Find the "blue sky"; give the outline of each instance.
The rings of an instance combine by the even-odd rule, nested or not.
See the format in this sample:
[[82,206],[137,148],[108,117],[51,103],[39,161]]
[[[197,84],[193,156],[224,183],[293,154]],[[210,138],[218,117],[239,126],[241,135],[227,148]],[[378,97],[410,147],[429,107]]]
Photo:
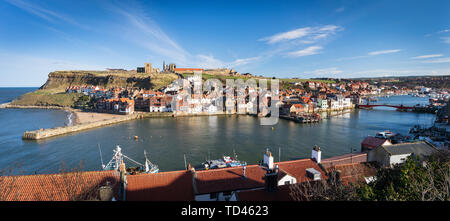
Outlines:
[[177,67],[232,68],[240,72],[266,76],[311,78],[318,77],[348,78],[353,77],[414,75],[450,75],[450,1],[380,0],[330,1],[258,1],[254,0],[226,1],[219,0],[199,1],[118,1],[96,0],[85,1],[57,0],[0,0],[0,86],[39,86],[44,83],[49,72],[56,70],[103,70],[107,68],[117,68],[134,69],[146,62],[152,62],[153,66],[161,68],[163,62],[176,63]]

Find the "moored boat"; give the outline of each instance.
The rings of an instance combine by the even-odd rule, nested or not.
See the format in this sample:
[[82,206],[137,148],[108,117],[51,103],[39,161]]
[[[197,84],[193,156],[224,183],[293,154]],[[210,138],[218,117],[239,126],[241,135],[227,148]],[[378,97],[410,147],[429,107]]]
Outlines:
[[237,157],[235,153],[235,158],[233,158],[229,156],[223,156],[222,159],[212,160],[207,160],[207,161],[203,163],[204,169],[208,170],[209,169],[213,169],[229,167],[244,166],[248,163],[237,160]]
[[[144,173],[156,173],[160,172],[158,166],[150,162],[150,161],[147,157],[146,152],[144,149],[145,163],[143,164],[138,162],[130,158],[122,153],[122,149],[117,145],[113,152],[114,153],[112,158],[105,166],[102,159],[102,169],[105,170],[119,170],[120,166],[124,161],[125,159],[139,166],[135,167],[128,167],[127,166],[126,171],[131,174]],[[101,155],[101,149],[100,151],[100,157]]]

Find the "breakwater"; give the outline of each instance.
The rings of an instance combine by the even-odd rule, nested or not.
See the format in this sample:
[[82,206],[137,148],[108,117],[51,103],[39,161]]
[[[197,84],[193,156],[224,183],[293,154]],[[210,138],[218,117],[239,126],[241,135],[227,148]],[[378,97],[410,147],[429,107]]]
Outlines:
[[4,108],[19,109],[49,109],[66,110],[71,110],[71,108],[70,107],[52,106],[45,106],[27,105],[14,105],[10,103],[2,103],[4,104],[0,104],[0,108]]
[[75,132],[101,127],[128,121],[138,119],[148,118],[155,117],[172,117],[172,113],[136,113],[129,115],[125,115],[112,119],[79,124],[68,126],[59,127],[47,129],[43,129],[31,131],[25,131],[22,136],[22,139],[29,140],[38,140]]

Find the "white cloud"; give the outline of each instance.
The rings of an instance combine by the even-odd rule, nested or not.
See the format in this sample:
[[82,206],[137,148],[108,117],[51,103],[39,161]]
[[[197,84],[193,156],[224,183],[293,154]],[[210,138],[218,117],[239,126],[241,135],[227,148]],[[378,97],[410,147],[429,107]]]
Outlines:
[[305,27],[307,28],[301,28],[286,32],[277,34],[270,37],[267,37],[260,40],[265,40],[269,43],[274,43],[279,42],[285,40],[289,40],[301,38],[310,34],[311,32],[311,28],[309,27]]
[[265,41],[270,44],[288,41],[297,39],[306,38],[306,40],[315,40],[325,38],[334,33],[343,29],[339,26],[333,25],[325,25],[327,26],[312,27],[308,27],[300,28],[293,30],[276,34],[271,36],[260,39],[261,41]]
[[244,65],[258,61],[263,58],[261,57],[263,56],[255,56],[257,57],[253,57],[241,59],[237,59],[234,61],[228,64],[228,66],[233,67],[243,66]]
[[442,39],[444,43],[450,44],[450,37],[441,37],[441,39]]
[[310,73],[319,77],[330,77],[332,75],[336,75],[344,73],[342,72],[344,71],[337,69],[339,68],[333,67],[331,68],[318,69],[313,71],[308,72],[306,73]]
[[288,55],[296,57],[312,55],[320,53],[320,50],[323,48],[320,46],[311,46],[302,50],[290,52],[289,51]]
[[17,7],[41,18],[47,21],[55,24],[56,23],[60,23],[62,22],[67,23],[86,29],[90,29],[89,27],[81,24],[77,22],[68,16],[65,15],[51,10],[47,8],[30,3],[26,1],[20,0],[7,0],[5,1]]
[[374,55],[378,55],[385,54],[396,53],[402,50],[398,49],[394,49],[392,50],[386,50],[376,51],[370,52],[367,54],[371,56]]
[[432,54],[428,55],[424,55],[420,56],[412,57],[412,59],[425,59],[430,58],[441,57],[444,55],[442,54]]
[[422,61],[422,63],[450,63],[450,57],[445,57],[447,58],[441,58],[430,60]]

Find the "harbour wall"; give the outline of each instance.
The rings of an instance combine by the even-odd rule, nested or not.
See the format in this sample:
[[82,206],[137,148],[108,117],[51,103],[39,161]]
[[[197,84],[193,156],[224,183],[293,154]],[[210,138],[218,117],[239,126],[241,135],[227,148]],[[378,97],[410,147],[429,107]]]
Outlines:
[[172,117],[172,113],[136,113],[129,115],[124,115],[117,118],[106,120],[87,123],[78,124],[76,125],[59,127],[47,129],[43,129],[31,131],[25,131],[22,136],[22,139],[27,140],[38,140],[75,132],[101,127],[128,121],[138,119],[157,117]]

